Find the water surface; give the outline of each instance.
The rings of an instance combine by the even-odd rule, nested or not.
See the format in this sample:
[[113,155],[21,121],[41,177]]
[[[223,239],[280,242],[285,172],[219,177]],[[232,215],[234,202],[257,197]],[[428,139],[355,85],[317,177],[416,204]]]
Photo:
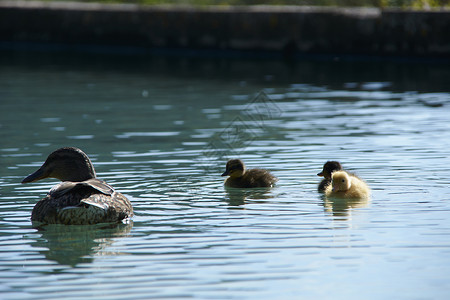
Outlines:
[[[2,53],[0,83],[0,287],[1,299],[139,299],[162,298],[233,299],[447,299],[450,292],[450,194],[449,185],[450,119],[449,66],[436,64],[380,62],[299,62],[202,59],[165,57]],[[91,157],[98,175],[131,199],[136,213],[132,224],[119,226],[46,226],[37,230],[30,225],[31,208],[57,182],[50,179],[27,185],[20,185],[22,179],[41,165],[49,153],[61,146],[77,146]],[[318,174],[324,161],[340,160],[346,168],[364,178],[372,189],[371,201],[332,201],[317,193]],[[222,176],[227,158],[242,158],[249,167],[267,168],[281,180],[272,190],[224,190]]]

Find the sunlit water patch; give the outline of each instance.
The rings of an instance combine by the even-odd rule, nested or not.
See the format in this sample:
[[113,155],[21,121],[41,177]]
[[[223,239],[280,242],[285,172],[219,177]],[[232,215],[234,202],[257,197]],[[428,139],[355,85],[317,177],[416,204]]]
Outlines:
[[[173,59],[73,57],[67,62],[64,56],[8,56],[0,72],[0,169],[0,290],[4,299],[118,299],[122,298],[277,299],[387,299],[446,299],[450,291],[448,280],[450,261],[450,192],[448,188],[450,136],[450,95],[445,80],[450,75],[447,67],[433,65],[411,65],[302,62],[287,65],[282,62],[218,61]],[[33,228],[29,219],[33,206],[57,182],[51,179],[21,186],[21,180],[40,166],[50,152],[61,146],[77,146],[89,154],[99,176],[130,198],[135,210],[133,222],[127,225],[66,226],[56,225]],[[365,179],[373,190],[370,200],[330,200],[317,192],[318,174],[326,160],[340,160],[345,168]],[[227,159],[240,157],[250,167],[267,168],[280,179],[275,189],[224,190],[222,175]]]

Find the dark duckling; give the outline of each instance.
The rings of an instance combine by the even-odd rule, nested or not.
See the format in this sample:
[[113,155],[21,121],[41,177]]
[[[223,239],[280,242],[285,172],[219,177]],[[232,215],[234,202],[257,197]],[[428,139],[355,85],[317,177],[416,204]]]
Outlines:
[[278,179],[274,176],[267,170],[261,169],[252,169],[246,170],[244,163],[238,159],[232,159],[227,162],[226,166],[226,170],[221,176],[229,176],[225,182],[225,187],[242,188],[272,187]]
[[323,165],[323,170],[319,173],[317,175],[325,178],[319,183],[318,187],[318,191],[321,192],[325,192],[326,189],[328,185],[330,185],[332,177],[332,173],[334,172],[343,170],[342,165],[337,161],[328,161]]
[[127,222],[133,215],[133,209],[131,203],[127,198],[105,182],[96,178],[95,170],[89,158],[84,152],[77,148],[73,147],[67,147],[58,149],[50,154],[42,166],[35,172],[24,179],[21,183],[28,183],[37,181],[46,178],[54,178],[64,181],[53,187],[49,192],[46,197],[42,199],[34,206],[30,220],[50,224],[84,225],[91,224],[117,222]]

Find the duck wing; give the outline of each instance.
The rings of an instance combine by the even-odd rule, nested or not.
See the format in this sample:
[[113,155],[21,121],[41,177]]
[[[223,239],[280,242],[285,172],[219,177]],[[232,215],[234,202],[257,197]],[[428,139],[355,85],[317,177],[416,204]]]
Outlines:
[[90,179],[82,182],[63,182],[54,187],[45,198],[39,201],[34,208],[32,214],[32,221],[37,221],[52,224],[58,223],[63,224],[76,224],[80,225],[122,221],[133,216],[133,209],[129,200],[122,194],[117,192],[110,186],[104,182],[98,179]]
[[78,182],[65,181],[53,187],[49,192],[49,196],[57,198],[62,196],[67,193],[75,190],[79,188],[91,188],[98,192],[99,192],[105,195],[111,195],[114,193],[114,189],[104,181],[95,178],[84,181]]
[[98,193],[93,194],[88,197],[81,200],[78,205],[72,206],[66,206],[58,211],[58,218],[62,224],[90,224],[114,222],[119,222],[131,218],[133,215],[133,210],[131,204],[127,198],[120,193],[115,192],[111,196]]

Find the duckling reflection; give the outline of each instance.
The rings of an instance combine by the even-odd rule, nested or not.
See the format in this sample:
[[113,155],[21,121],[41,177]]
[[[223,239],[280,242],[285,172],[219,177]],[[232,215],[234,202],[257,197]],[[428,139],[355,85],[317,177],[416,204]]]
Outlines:
[[348,199],[323,197],[324,199],[323,204],[326,212],[330,213],[336,217],[347,217],[352,213],[352,209],[363,208],[368,206],[370,202],[370,198],[356,199]]
[[124,237],[129,235],[133,225],[131,221],[129,224],[107,224],[85,225],[80,226],[76,225],[72,226],[67,226],[60,224],[45,225],[37,228],[40,235],[30,246],[38,248],[40,253],[44,255],[49,260],[54,261],[61,265],[75,266],[81,263],[90,263],[94,260],[95,256],[104,255],[116,255],[121,254],[107,249],[114,243],[114,239],[118,237]]
[[231,188],[226,187],[225,189],[227,198],[226,200],[230,206],[239,206],[243,205],[248,201],[257,202],[261,202],[266,199],[275,198],[270,192],[271,192],[270,188],[245,189]]
[[268,170],[260,169],[251,169],[247,170],[243,162],[239,159],[232,159],[227,162],[226,166],[226,170],[221,176],[229,176],[224,183],[226,187],[237,188],[254,188],[269,187],[273,187],[278,180],[276,177],[271,174]]
[[78,225],[83,225],[112,222],[127,222],[133,215],[133,209],[130,202],[127,198],[105,182],[97,179],[94,168],[89,158],[84,152],[77,148],[73,147],[66,147],[58,149],[50,154],[42,166],[36,171],[25,178],[21,183],[28,183],[37,181],[46,178],[54,178],[64,181],[53,187],[49,192],[46,197],[40,200],[33,209],[31,218],[34,223]]

